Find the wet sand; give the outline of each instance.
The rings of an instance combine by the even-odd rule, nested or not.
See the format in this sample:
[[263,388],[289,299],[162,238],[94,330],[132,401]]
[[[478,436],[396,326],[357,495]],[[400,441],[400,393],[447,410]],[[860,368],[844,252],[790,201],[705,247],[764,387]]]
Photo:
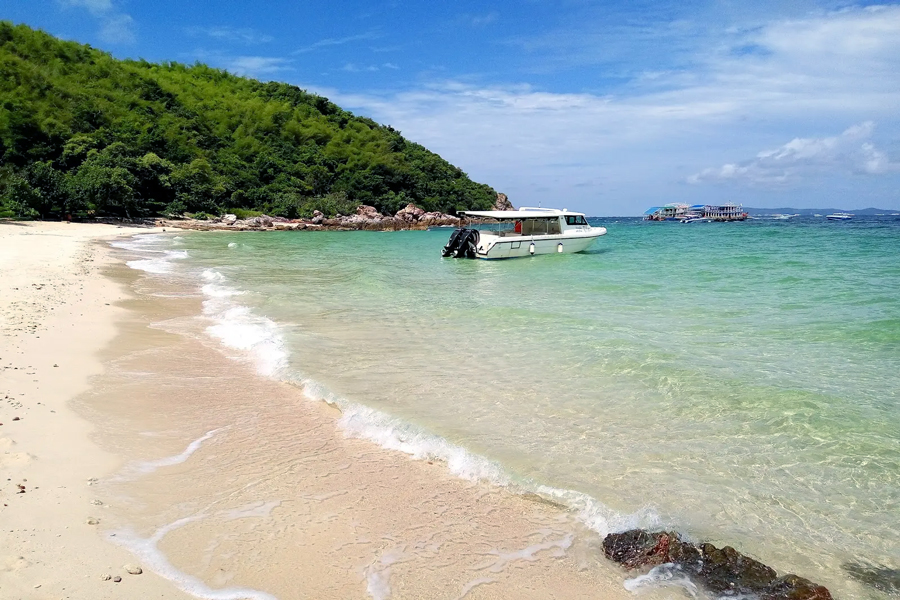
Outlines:
[[105,225],[1,222],[0,231],[0,455],[0,597],[14,599],[143,597],[148,598],[189,598],[153,573],[130,575],[122,568],[135,560],[130,553],[105,541],[102,532],[106,518],[92,481],[118,469],[121,458],[103,450],[90,440],[95,428],[71,409],[70,399],[88,389],[90,379],[101,373],[103,367],[95,354],[115,336],[115,321],[125,313],[114,304],[125,296],[125,290],[99,273],[110,260],[105,244],[95,245],[94,240],[133,234],[135,230]]
[[[260,377],[249,364],[223,354],[203,332],[199,297],[188,290],[167,289],[121,264],[124,254],[88,244],[86,237],[64,242],[80,271],[56,292],[55,321],[38,335],[15,330],[16,318],[27,324],[33,300],[22,298],[15,309],[3,302],[4,328],[2,364],[31,370],[4,369],[0,397],[17,394],[0,408],[3,491],[3,522],[13,524],[0,533],[0,596],[31,598],[88,597],[233,598],[633,598],[623,587],[624,574],[603,559],[599,537],[560,507],[485,484],[457,479],[440,463],[417,461],[364,440],[349,438],[336,426],[338,410],[307,398],[300,387]],[[57,258],[35,258],[32,268],[48,281],[62,281],[42,267]],[[21,271],[21,260],[4,260],[3,273]],[[122,569],[126,563],[141,565],[144,575],[130,575]],[[124,578],[119,584],[101,580],[106,573]],[[45,247],[70,238],[46,236]],[[25,494],[14,494],[16,483],[28,486]],[[16,409],[23,419],[9,423]],[[641,597],[662,596],[659,589]]]

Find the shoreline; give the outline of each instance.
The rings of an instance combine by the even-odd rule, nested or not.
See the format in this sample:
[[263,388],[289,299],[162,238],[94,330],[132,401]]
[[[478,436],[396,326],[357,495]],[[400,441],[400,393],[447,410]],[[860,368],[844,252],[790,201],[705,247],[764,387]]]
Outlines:
[[[415,460],[366,440],[349,437],[337,427],[338,411],[325,403],[311,401],[295,386],[261,377],[251,367],[227,358],[212,341],[165,330],[196,315],[197,297],[173,300],[133,293],[127,286],[141,275],[127,268],[100,239],[137,233],[63,223],[18,226],[26,229],[9,232],[0,224],[0,248],[36,242],[43,252],[13,254],[0,268],[19,275],[3,285],[52,290],[51,306],[37,307],[36,296],[21,297],[3,308],[3,315],[54,316],[32,329],[4,319],[4,342],[1,360],[16,375],[4,378],[3,395],[24,394],[17,407],[6,402],[0,414],[3,459],[5,516],[17,526],[1,534],[0,590],[14,598],[114,597],[127,585],[131,596],[173,598],[373,598],[438,597],[455,598],[632,597],[622,585],[622,572],[604,562],[597,536],[553,506],[488,485],[459,479],[441,464]],[[142,575],[129,575],[124,566],[142,565]],[[21,480],[25,494],[11,494]],[[121,584],[105,580],[105,576],[121,577]],[[128,475],[139,464],[139,477]]]
[[132,555],[104,541],[99,533],[105,515],[91,483],[116,469],[121,459],[99,448],[92,440],[96,428],[73,409],[71,399],[88,389],[104,367],[96,356],[113,337],[123,311],[115,305],[125,291],[99,273],[111,260],[107,247],[94,241],[134,234],[134,229],[59,223],[1,223],[0,228],[0,373],[0,466],[3,528],[0,532],[0,595],[10,598],[111,598],[120,596],[126,587],[130,595],[185,598],[171,590],[165,581],[149,572],[138,576],[126,574],[124,565],[133,562]]

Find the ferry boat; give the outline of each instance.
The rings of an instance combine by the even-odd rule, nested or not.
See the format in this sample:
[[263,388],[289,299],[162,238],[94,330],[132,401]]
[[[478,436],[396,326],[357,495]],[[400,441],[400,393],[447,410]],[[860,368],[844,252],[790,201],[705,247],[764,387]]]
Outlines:
[[658,207],[653,207],[644,212],[644,220],[653,221],[672,221],[687,222],[710,221],[742,221],[748,219],[748,213],[744,212],[742,205],[730,203],[719,205],[690,205],[673,203]]
[[826,220],[839,220],[843,221],[852,219],[854,215],[850,213],[842,212],[837,212],[832,214],[826,215]]
[[593,227],[588,224],[584,214],[565,210],[542,208],[525,207],[512,211],[461,211],[459,216],[481,219],[489,219],[497,222],[497,230],[488,230],[462,227],[454,231],[441,253],[443,257],[462,258],[497,259],[523,257],[544,254],[581,252],[591,246],[597,238],[608,233],[605,227]]

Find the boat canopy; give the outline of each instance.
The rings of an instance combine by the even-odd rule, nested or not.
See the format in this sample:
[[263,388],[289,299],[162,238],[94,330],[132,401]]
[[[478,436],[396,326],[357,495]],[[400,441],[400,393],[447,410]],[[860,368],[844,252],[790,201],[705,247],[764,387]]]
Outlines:
[[658,207],[652,207],[647,210],[642,214],[647,215],[653,214],[660,210],[662,207],[656,206]]
[[460,211],[459,214],[471,217],[487,218],[501,220],[545,219],[567,215],[576,216],[584,216],[583,213],[571,212],[555,209],[523,208],[519,210],[505,211]]

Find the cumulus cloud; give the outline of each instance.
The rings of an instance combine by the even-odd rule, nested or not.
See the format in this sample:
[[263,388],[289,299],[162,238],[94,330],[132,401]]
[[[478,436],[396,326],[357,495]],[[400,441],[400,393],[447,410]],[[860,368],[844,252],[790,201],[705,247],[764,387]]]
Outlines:
[[118,10],[111,0],[60,0],[60,4],[66,7],[86,9],[89,13],[100,21],[99,37],[105,42],[116,44],[127,44],[135,42],[134,21],[131,16]]
[[837,136],[818,138],[796,138],[778,148],[761,151],[752,159],[738,163],[731,163],[714,168],[708,168],[687,178],[688,183],[696,184],[710,182],[734,181],[755,184],[780,184],[799,181],[802,177],[829,174],[839,171],[846,173],[877,175],[900,170],[900,163],[890,161],[885,153],[877,149],[871,139],[875,123],[868,121],[850,127]]

